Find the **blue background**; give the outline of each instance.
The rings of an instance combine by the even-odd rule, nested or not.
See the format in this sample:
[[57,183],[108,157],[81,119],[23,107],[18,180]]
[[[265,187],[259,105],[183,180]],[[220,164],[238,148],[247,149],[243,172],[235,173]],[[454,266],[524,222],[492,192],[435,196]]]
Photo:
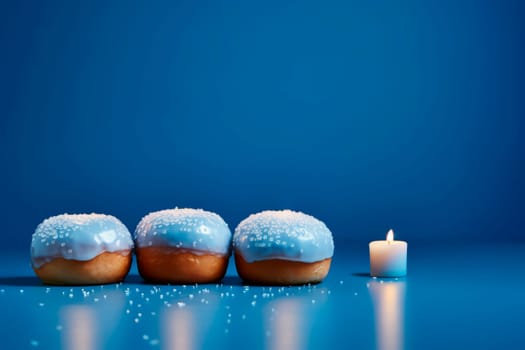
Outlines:
[[366,244],[371,239],[381,239],[391,226],[399,237],[417,245],[441,242],[523,242],[525,146],[525,67],[525,3],[521,1],[302,1],[226,2],[170,1],[143,4],[138,2],[94,1],[84,4],[67,1],[3,1],[0,6],[0,215],[3,236],[10,241],[0,249],[28,250],[34,227],[46,217],[66,212],[102,212],[117,216],[132,230],[145,213],[171,207],[200,207],[217,212],[234,228],[246,215],[265,209],[290,208],[307,212],[325,221],[333,232],[338,246]]
[[[149,4],[131,1],[18,1],[0,1],[0,238],[0,310],[0,345],[6,348],[70,348],[77,329],[82,331],[77,343],[102,349],[167,347],[175,335],[188,340],[189,347],[244,348],[271,348],[280,338],[304,342],[296,348],[378,348],[384,341],[380,325],[393,325],[404,340],[396,349],[451,348],[511,349],[525,342],[524,256],[525,172],[525,2],[518,0],[362,1],[156,1]],[[117,216],[132,230],[145,213],[176,206],[205,208],[220,213],[233,229],[245,216],[264,209],[293,208],[322,218],[334,234],[336,250],[330,273],[320,285],[279,288],[242,286],[231,262],[223,285],[155,286],[144,284],[134,265],[124,285],[44,287],[30,269],[28,252],[33,229],[46,217],[66,212],[102,212]],[[367,241],[383,238],[389,227],[395,228],[397,237],[409,241],[409,275],[404,279],[381,282],[369,277]],[[392,286],[399,291],[399,301],[387,292]]]

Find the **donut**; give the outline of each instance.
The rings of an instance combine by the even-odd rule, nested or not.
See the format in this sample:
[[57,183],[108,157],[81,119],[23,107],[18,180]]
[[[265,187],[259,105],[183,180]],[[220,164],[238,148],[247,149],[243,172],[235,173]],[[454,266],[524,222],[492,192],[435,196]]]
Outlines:
[[323,222],[307,214],[290,210],[270,210],[251,215],[240,223],[235,230],[233,238],[233,249],[237,271],[240,277],[247,283],[266,285],[294,285],[321,282],[328,274],[334,249],[333,237],[330,231]]
[[231,251],[231,244],[232,234],[224,220],[217,214],[200,209],[182,208],[174,208],[150,213],[141,219],[134,234],[138,268],[140,274],[145,281],[152,283],[171,283],[175,284],[208,283],[220,281],[225,275]]
[[133,241],[130,233],[124,224],[114,217],[109,215],[91,213],[93,214],[64,214],[48,218],[38,225],[32,237],[31,246],[31,262],[33,270],[43,283],[57,285],[77,285],[114,283],[122,281],[128,273],[131,266],[132,258]]

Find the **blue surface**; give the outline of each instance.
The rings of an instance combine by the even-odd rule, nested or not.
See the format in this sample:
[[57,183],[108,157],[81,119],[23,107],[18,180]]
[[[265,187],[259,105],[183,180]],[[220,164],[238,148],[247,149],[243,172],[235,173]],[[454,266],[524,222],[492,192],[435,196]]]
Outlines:
[[125,284],[82,287],[48,287],[40,285],[30,270],[27,256],[1,256],[0,307],[3,311],[0,323],[3,348],[24,348],[64,349],[169,348],[192,349],[204,348],[297,349],[342,348],[377,349],[520,349],[525,341],[525,313],[524,246],[467,246],[455,248],[434,246],[421,250],[409,250],[409,274],[405,279],[391,280],[372,279],[368,275],[366,247],[336,254],[329,276],[322,284],[299,287],[258,287],[241,285],[231,265],[223,285],[176,286],[143,284],[134,271]]

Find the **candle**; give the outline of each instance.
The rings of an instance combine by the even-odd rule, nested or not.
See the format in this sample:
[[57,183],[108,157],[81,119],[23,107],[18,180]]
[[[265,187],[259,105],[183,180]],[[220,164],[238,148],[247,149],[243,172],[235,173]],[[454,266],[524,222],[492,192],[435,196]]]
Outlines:
[[370,275],[376,277],[401,277],[406,275],[407,271],[407,242],[394,240],[394,234],[393,230],[389,230],[385,241],[374,241],[369,243],[370,257]]

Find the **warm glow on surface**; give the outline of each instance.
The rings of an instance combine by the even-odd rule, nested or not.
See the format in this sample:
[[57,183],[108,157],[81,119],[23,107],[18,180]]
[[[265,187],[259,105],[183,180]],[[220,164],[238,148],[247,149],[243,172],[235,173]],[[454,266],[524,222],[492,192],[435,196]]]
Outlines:
[[375,313],[376,331],[376,348],[379,350],[404,350],[404,322],[405,300],[405,282],[395,282],[381,283],[374,280],[369,283],[369,291],[371,295]]
[[390,229],[387,234],[387,238],[386,239],[388,243],[391,243],[394,239],[394,231],[391,229]]

